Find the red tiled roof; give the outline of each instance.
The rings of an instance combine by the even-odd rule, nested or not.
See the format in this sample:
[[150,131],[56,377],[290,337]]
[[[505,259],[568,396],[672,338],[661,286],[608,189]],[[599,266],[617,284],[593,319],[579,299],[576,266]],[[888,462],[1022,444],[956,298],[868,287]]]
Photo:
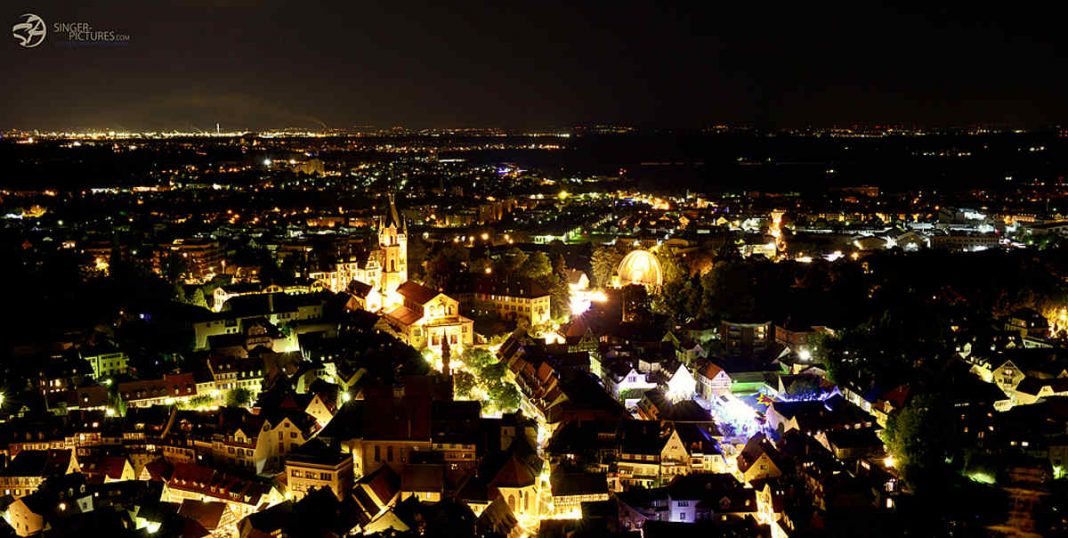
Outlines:
[[520,277],[505,278],[494,276],[480,276],[475,278],[474,285],[474,291],[479,294],[526,298],[539,298],[549,295],[548,291],[532,278]]
[[173,466],[168,462],[162,458],[160,458],[145,465],[145,470],[148,472],[150,481],[166,481],[171,475],[173,471]]
[[383,463],[377,469],[360,480],[360,484],[366,484],[379,500],[384,503],[389,503],[392,498],[400,491],[401,478],[391,467]]
[[739,470],[743,472],[747,471],[762,455],[767,454],[773,461],[778,454],[778,452],[771,444],[761,432],[750,438],[743,450],[739,455],[737,459],[737,465]]
[[243,479],[217,471],[211,468],[189,463],[180,463],[175,465],[174,472],[168,483],[168,487],[175,488],[186,491],[194,491],[211,497],[244,503],[250,505],[259,506],[261,497],[268,491],[267,486],[252,480]]
[[706,366],[702,369],[701,374],[708,379],[713,379],[720,373],[724,371],[721,367],[714,363],[709,362]]
[[383,398],[375,398],[368,401],[367,412],[365,419],[365,438],[372,440],[397,440],[430,441],[430,398],[407,398],[403,399]]
[[391,321],[404,325],[410,325],[422,318],[422,312],[415,311],[404,306],[400,306],[387,313],[386,316]]
[[366,298],[374,288],[369,284],[354,279],[348,284],[346,292],[357,297]]
[[175,375],[164,374],[163,379],[157,379],[134,381],[119,384],[118,390],[126,401],[168,397],[189,396],[196,396],[196,382],[192,373],[174,374]]
[[197,500],[184,499],[182,502],[178,512],[182,516],[192,519],[208,530],[212,531],[218,528],[219,524],[226,509],[226,504],[222,502],[204,502]]
[[527,466],[523,464],[515,457],[510,457],[504,464],[489,484],[495,487],[511,487],[516,488],[529,486],[535,484],[535,477]]
[[423,305],[431,301],[441,293],[437,290],[427,287],[412,281],[407,281],[398,287],[397,292],[407,299],[417,304]]
[[95,474],[102,475],[114,480],[121,479],[127,460],[121,456],[102,456],[98,458],[90,458],[79,465],[83,473],[91,475]]

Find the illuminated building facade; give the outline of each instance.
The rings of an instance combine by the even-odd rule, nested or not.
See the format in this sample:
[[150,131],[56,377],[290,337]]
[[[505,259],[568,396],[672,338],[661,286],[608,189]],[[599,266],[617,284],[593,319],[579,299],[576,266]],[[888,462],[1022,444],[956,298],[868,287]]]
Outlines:
[[698,393],[704,399],[710,401],[714,398],[720,396],[730,393],[731,385],[731,379],[729,375],[723,368],[716,364],[710,362],[699,369],[696,377]]
[[[372,251],[363,262],[355,259],[339,262],[332,271],[314,272],[309,274],[310,278],[321,283],[323,287],[336,293],[351,292],[353,281],[371,286],[369,292],[376,296],[381,296],[385,301],[369,301],[364,304],[364,309],[374,306],[387,309],[397,306],[402,301],[396,294],[397,288],[408,280],[407,240],[408,236],[407,224],[398,212],[393,194],[388,194],[389,205],[385,215],[377,219],[378,248]],[[367,292],[360,296],[365,299]]]
[[394,334],[403,341],[417,349],[428,348],[437,353],[441,353],[443,343],[448,340],[452,352],[461,353],[463,348],[474,343],[473,321],[459,314],[459,302],[443,293],[414,282],[405,282],[393,292],[400,298],[400,304],[386,313],[380,326]]
[[393,195],[390,193],[388,213],[379,222],[378,232],[382,263],[382,270],[380,291],[385,299],[384,307],[389,308],[397,305],[402,302],[396,291],[404,283],[408,281],[407,260],[407,226],[399,216]]
[[[283,293],[265,293],[233,297],[226,302],[220,312],[211,314],[193,323],[195,350],[205,350],[209,348],[209,338],[216,336],[248,333],[254,327],[262,324],[264,320],[275,326],[280,326],[287,323],[320,319],[323,311],[323,300],[314,294],[294,295]],[[293,350],[294,341],[272,343],[271,347],[274,351],[281,352]]]
[[758,323],[747,323],[727,321],[721,321],[720,336],[727,354],[731,356],[746,356],[763,353],[769,349],[771,343],[772,331],[770,322]]
[[489,277],[476,279],[471,309],[477,312],[491,314],[503,319],[526,319],[534,327],[550,322],[550,294],[532,279],[519,277],[499,279]]
[[117,350],[97,350],[89,349],[80,352],[82,358],[88,362],[93,370],[92,377],[98,379],[126,373],[128,368],[128,357],[124,352]]
[[180,503],[186,499],[207,502],[222,502],[240,518],[244,517],[266,507],[272,506],[283,501],[284,497],[278,489],[268,484],[252,479],[248,479],[226,474],[211,468],[193,464],[177,464],[170,478],[164,485],[160,500],[164,502]]
[[321,441],[314,439],[292,452],[286,459],[285,468],[288,489],[296,499],[303,498],[311,489],[328,488],[340,499],[344,499],[352,490],[354,478],[353,459],[350,455],[329,447]]
[[185,373],[181,374],[164,374],[161,378],[126,382],[118,384],[118,393],[129,407],[149,407],[153,405],[171,405],[179,401],[186,401],[198,395],[196,382],[192,373]]
[[261,391],[264,372],[262,359],[247,359],[224,356],[215,356],[208,359],[207,365],[217,391],[223,392],[240,388],[249,391],[253,401]]
[[676,371],[668,381],[666,394],[667,398],[673,402],[686,401],[691,400],[696,393],[696,380],[684,364],[680,364]]
[[192,240],[185,240],[179,239],[170,244],[160,246],[154,253],[153,265],[157,273],[161,273],[168,257],[180,257],[185,265],[185,275],[191,280],[204,282],[211,279],[214,275],[223,273],[225,263],[222,249],[217,241],[196,239]]

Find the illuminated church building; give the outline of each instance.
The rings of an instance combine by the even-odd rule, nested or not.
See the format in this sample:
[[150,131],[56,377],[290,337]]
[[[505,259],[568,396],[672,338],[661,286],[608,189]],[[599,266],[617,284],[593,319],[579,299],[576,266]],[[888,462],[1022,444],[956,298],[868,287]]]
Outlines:
[[398,288],[408,280],[407,263],[407,225],[399,216],[393,195],[390,193],[387,214],[380,220],[378,228],[379,244],[381,263],[381,277],[380,292],[385,299],[384,308],[390,308],[398,305],[401,301],[397,295]]
[[436,290],[408,280],[408,258],[407,226],[399,214],[391,193],[386,214],[378,220],[378,249],[371,253],[365,266],[361,269],[354,262],[351,267],[339,266],[337,271],[313,276],[326,280],[334,286],[341,287],[351,295],[349,306],[383,314],[377,327],[393,334],[416,349],[429,349],[440,355],[443,343],[447,340],[453,353],[458,353],[474,342],[473,320],[460,315],[458,301]]

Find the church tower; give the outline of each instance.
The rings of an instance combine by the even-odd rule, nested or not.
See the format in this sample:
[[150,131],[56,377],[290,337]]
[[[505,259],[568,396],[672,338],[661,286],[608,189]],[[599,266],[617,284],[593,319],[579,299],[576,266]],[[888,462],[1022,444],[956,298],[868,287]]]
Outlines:
[[388,306],[393,306],[400,300],[395,291],[400,285],[408,280],[407,261],[407,225],[400,217],[395,204],[394,196],[391,192],[388,196],[389,204],[386,214],[380,218],[378,228],[379,246],[383,253],[382,262],[381,292]]

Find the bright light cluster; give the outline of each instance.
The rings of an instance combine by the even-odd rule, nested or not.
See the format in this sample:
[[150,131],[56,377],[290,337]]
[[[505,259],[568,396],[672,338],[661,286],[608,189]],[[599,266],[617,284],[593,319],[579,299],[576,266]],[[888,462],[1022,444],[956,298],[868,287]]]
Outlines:
[[573,290],[570,295],[570,311],[572,316],[580,315],[588,310],[594,302],[602,303],[607,301],[607,297],[603,290]]
[[711,411],[715,414],[718,421],[730,425],[736,434],[750,437],[760,429],[757,412],[731,393],[713,399]]

